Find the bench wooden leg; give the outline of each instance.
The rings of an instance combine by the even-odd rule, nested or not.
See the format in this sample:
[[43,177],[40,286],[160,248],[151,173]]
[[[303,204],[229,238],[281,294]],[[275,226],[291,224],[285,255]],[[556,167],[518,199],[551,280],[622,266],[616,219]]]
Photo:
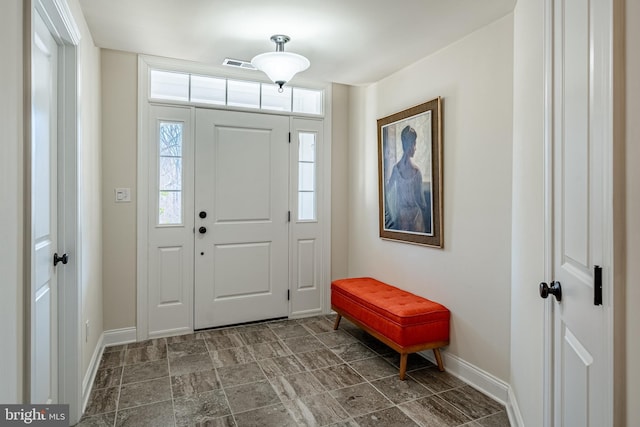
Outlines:
[[408,354],[406,353],[401,353],[400,356],[400,369],[399,376],[400,380],[404,380],[405,378],[406,371],[407,367]]
[[441,353],[439,348],[434,348],[433,350],[434,354],[437,364],[439,371],[444,372],[444,368],[442,360]]
[[338,329],[340,321],[342,316],[339,314],[338,313],[334,324],[334,325],[333,329],[336,330]]

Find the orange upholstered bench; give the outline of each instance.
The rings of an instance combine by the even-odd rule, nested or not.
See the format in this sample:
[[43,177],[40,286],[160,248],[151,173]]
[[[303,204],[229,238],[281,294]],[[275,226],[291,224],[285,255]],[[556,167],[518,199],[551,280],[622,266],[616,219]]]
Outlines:
[[335,322],[334,329],[338,328],[342,316],[346,318],[381,341],[400,353],[400,379],[404,380],[406,371],[408,354],[432,348],[439,370],[444,372],[440,348],[449,344],[449,331],[450,311],[442,305],[371,278],[366,277],[342,279],[333,281],[331,287],[331,307],[338,315]]

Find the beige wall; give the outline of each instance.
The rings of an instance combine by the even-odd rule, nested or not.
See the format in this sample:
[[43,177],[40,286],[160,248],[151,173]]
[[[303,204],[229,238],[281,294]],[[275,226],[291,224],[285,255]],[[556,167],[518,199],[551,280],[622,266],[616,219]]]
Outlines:
[[537,284],[545,277],[544,262],[544,143],[543,113],[544,103],[543,32],[543,3],[538,0],[519,0],[514,11],[514,84],[513,127],[513,182],[511,308],[511,354],[510,383],[526,426],[543,426],[543,334],[544,304],[538,293]]
[[[452,311],[451,338],[449,352],[505,381],[509,380],[510,318],[511,211],[513,15],[508,15],[440,51],[369,87],[352,89],[350,94],[349,177],[349,276],[369,275],[444,304]],[[444,250],[382,240],[378,236],[378,160],[376,119],[427,101],[438,96],[443,96],[444,153]]]
[[331,250],[331,280],[348,276],[348,221],[349,203],[347,178],[348,162],[348,154],[349,98],[349,87],[344,85],[332,84],[332,113],[331,122],[332,126],[331,185],[331,237],[332,241]]
[[[103,144],[102,148],[103,166],[102,172],[103,236],[103,280],[104,328],[110,330],[136,326],[136,216],[137,194],[136,188],[137,136],[137,58],[135,54],[103,49],[101,53],[102,75],[102,132]],[[132,201],[128,203],[115,203],[114,188],[130,188]]]
[[[102,211],[100,194],[101,190],[101,157],[100,52],[95,46],[77,0],[66,0],[81,33],[81,40],[78,48],[79,70],[79,113],[80,117],[79,128],[79,159],[80,171],[79,216],[81,231],[79,235],[81,252],[80,282],[82,303],[81,313],[82,317],[82,351],[83,375],[87,370],[103,330],[102,279]],[[89,337],[84,337],[84,324],[89,321]]]
[[640,363],[640,309],[640,255],[640,168],[637,163],[640,158],[640,81],[640,51],[637,44],[640,39],[640,3],[636,0],[626,0],[626,154],[626,240],[625,244],[626,256],[626,368],[622,374],[626,374],[626,426],[640,426]]
[[[136,327],[136,215],[137,193],[136,189],[137,167],[137,54],[104,49],[101,56],[102,74],[102,158],[103,250],[103,280],[104,330]],[[346,178],[347,146],[348,86],[335,84],[331,86],[332,98],[332,228],[331,277],[343,277],[347,275],[347,214],[348,204]],[[120,187],[131,188],[132,203],[114,203],[114,189]]]
[[23,69],[22,40],[23,2],[19,0],[3,0],[0,16],[0,80],[0,126],[2,133],[0,164],[0,198],[2,205],[0,212],[0,268],[2,275],[0,282],[0,341],[2,345],[0,356],[0,401],[7,404],[20,402],[22,397],[22,300],[23,285],[22,262],[22,242],[24,238],[22,231],[23,201],[22,180],[23,122],[22,109]]

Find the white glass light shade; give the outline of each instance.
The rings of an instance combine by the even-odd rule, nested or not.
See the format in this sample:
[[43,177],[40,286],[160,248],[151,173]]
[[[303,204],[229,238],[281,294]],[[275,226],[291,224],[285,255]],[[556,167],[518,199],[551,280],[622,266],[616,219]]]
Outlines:
[[256,56],[252,59],[251,63],[254,67],[263,72],[275,83],[281,87],[292,78],[297,73],[306,70],[310,65],[309,60],[303,56],[294,53],[286,52],[268,52]]

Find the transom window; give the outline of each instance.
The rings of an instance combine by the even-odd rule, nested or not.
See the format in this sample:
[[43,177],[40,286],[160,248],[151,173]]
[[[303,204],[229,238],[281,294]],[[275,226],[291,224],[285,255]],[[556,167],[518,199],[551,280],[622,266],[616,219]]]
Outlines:
[[150,74],[150,84],[149,99],[154,100],[160,100],[256,109],[317,115],[323,115],[323,90],[294,87],[285,87],[283,92],[279,94],[277,85],[258,82],[231,79],[178,72],[151,69]]

